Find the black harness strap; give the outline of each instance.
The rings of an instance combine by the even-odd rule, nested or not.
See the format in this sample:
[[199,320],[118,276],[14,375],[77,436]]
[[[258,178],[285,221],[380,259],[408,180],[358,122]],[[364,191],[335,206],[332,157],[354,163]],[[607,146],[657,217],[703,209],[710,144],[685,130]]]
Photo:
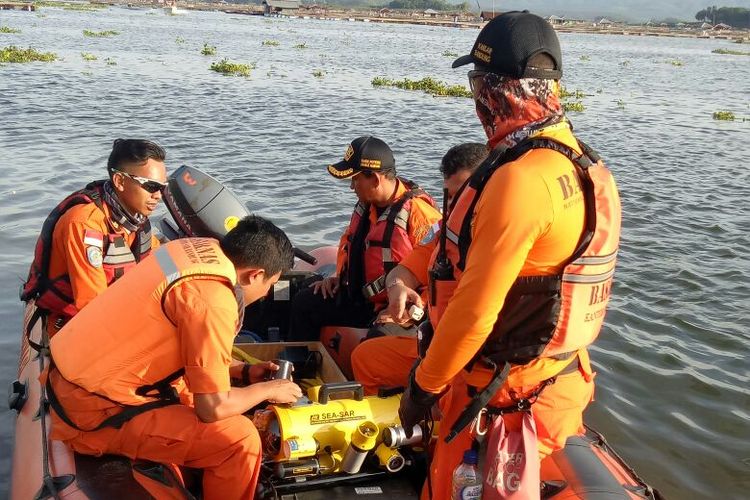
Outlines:
[[507,379],[511,368],[510,363],[506,362],[501,371],[493,362],[494,372],[492,379],[484,389],[473,397],[470,403],[458,417],[445,439],[445,443],[450,443],[465,427],[469,425],[482,409],[486,407],[494,394],[500,389]]
[[[142,386],[135,390],[138,396],[159,398],[153,401],[139,405],[123,405],[104,396],[94,393],[94,395],[113,402],[122,407],[123,411],[104,420],[93,429],[81,429],[72,421],[57,398],[51,385],[49,372],[45,386],[47,395],[51,407],[60,418],[69,426],[83,432],[93,432],[108,427],[120,429],[126,422],[139,415],[148,411],[179,403],[179,399],[175,389],[170,384],[184,374],[184,369],[180,369],[154,384]],[[54,363],[50,362],[50,372],[54,367]],[[150,394],[155,390],[157,394]]]
[[492,174],[499,168],[506,164],[516,160],[533,149],[549,149],[557,152],[567,157],[575,166],[580,178],[584,195],[585,210],[586,216],[585,229],[569,262],[579,257],[585,250],[593,237],[596,225],[596,207],[594,193],[594,185],[588,169],[601,158],[589,146],[578,140],[579,147],[583,150],[583,154],[579,155],[570,147],[553,139],[545,138],[531,138],[521,142],[514,147],[503,151],[499,150],[493,153],[482,163],[469,180],[469,185],[475,189],[477,193],[468,209],[459,233],[459,259],[457,266],[461,271],[465,268],[468,251],[471,241],[471,225],[473,214],[482,192]]

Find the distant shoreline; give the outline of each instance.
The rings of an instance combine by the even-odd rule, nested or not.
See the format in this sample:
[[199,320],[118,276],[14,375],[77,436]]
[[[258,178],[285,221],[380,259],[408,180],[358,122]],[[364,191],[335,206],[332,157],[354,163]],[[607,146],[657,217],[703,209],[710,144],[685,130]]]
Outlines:
[[[273,14],[269,17],[313,19],[372,23],[406,24],[477,29],[483,27],[486,22],[479,22],[473,14],[462,12],[427,14],[421,11],[401,11],[386,9],[330,9],[323,6],[303,7],[283,14]],[[615,23],[604,25],[586,21],[577,21],[572,24],[553,24],[556,30],[561,33],[604,34],[615,35],[726,40],[742,43],[750,43],[750,30],[731,29],[726,30],[703,29],[691,27],[677,27],[634,25]],[[180,13],[191,10],[210,11],[218,11],[230,14],[265,16],[262,5],[220,3],[180,2],[176,5],[172,2],[174,13]],[[162,8],[171,8],[163,3],[139,0],[90,0],[94,4],[127,7],[135,9]],[[0,0],[0,7],[21,10],[35,10],[34,2],[13,2],[5,3]],[[43,7],[49,7],[51,2],[44,2]]]

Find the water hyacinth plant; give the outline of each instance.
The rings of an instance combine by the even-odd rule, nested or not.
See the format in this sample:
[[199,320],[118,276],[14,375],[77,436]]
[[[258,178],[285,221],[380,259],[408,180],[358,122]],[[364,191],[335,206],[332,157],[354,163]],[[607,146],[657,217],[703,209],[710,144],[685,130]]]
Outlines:
[[376,77],[370,82],[374,87],[385,86],[389,86],[407,90],[420,90],[431,95],[438,96],[472,97],[471,91],[462,85],[450,85],[430,77],[426,77],[419,80],[411,80],[407,78],[400,80],[393,80],[381,77]]
[[276,40],[266,40],[262,41],[262,43],[263,46],[279,46],[280,44],[280,42]]
[[313,76],[320,78],[324,77],[325,73],[325,71],[318,69],[317,69],[312,72]]
[[735,119],[735,115],[730,111],[720,110],[722,111],[717,111],[713,113],[713,119],[715,120],[728,121],[734,121]]
[[735,50],[723,49],[715,49],[711,52],[715,54],[730,55],[741,55],[750,56],[750,52],[739,51]]
[[112,58],[109,57],[104,60],[106,64],[112,66],[117,65],[117,61]]
[[95,37],[99,38],[108,37],[119,35],[119,32],[114,30],[96,31],[85,29],[82,34],[87,37]]
[[86,61],[94,61],[98,59],[94,54],[89,53],[85,52],[81,52],[81,57]]
[[7,46],[9,47],[0,48],[0,63],[24,63],[40,61],[45,62],[53,61],[57,59],[56,54],[49,52],[46,53],[40,52],[30,47],[25,49],[14,46]]
[[215,46],[209,46],[208,43],[204,43],[204,45],[202,49],[201,50],[201,54],[207,56],[215,55],[217,50]]
[[564,112],[582,112],[586,109],[582,102],[578,101],[573,102],[566,102],[562,103]]
[[234,63],[225,58],[220,61],[212,63],[210,69],[219,73],[230,76],[243,76],[247,77],[250,76],[251,70],[255,68],[255,64],[248,64]]
[[449,57],[453,58],[458,57],[458,54],[449,50],[445,50],[442,54],[442,56]]
[[676,60],[672,60],[666,61],[670,64],[676,67],[681,67],[685,64],[682,61],[675,59]]
[[299,49],[303,49],[307,48],[306,43],[307,42],[303,42],[294,45],[294,48]]
[[6,26],[0,26],[0,33],[9,34],[17,34],[22,32],[20,31],[22,30],[13,28]]
[[181,44],[185,43],[185,39],[183,37],[177,36],[175,39],[175,43],[180,44]]
[[576,90],[572,92],[567,90],[561,83],[560,88],[560,98],[564,99],[569,98],[581,99],[587,96],[584,92],[580,90]]

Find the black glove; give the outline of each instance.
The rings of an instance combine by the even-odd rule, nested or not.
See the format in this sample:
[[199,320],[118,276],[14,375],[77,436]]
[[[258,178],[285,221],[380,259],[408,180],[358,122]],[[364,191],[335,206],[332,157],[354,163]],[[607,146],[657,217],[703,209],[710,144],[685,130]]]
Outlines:
[[401,399],[398,414],[407,439],[412,437],[414,426],[424,420],[431,410],[435,402],[439,400],[441,394],[436,394],[427,392],[420,388],[415,379],[415,371],[420,361],[417,361],[411,371],[407,387]]

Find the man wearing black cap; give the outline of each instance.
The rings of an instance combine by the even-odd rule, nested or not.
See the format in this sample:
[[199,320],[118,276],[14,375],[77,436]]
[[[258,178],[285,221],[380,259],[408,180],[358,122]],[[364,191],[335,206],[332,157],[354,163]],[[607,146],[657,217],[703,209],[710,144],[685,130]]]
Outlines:
[[[484,441],[489,443],[482,498],[539,498],[539,459],[564,446],[567,437],[582,431],[582,412],[593,396],[593,376],[587,349],[600,331],[611,288],[620,231],[620,204],[614,180],[597,155],[574,136],[559,99],[559,80],[562,75],[561,51],[554,29],[543,19],[526,11],[504,13],[491,21],[481,30],[470,54],[455,60],[453,67],[474,63],[468,74],[477,113],[488,138],[490,154],[458,195],[441,229],[447,237],[433,240],[434,250],[428,262],[425,252],[413,252],[399,266],[416,272],[390,274],[386,280],[391,315],[402,320],[405,303],[417,297],[418,274],[429,280],[429,318],[434,330],[429,347],[420,344],[421,359],[413,369],[398,412],[407,435],[441,397],[443,414],[425,491],[430,499],[450,499],[452,473],[461,462],[464,452],[474,447],[472,428],[490,429]],[[471,425],[484,409],[481,425]],[[508,446],[500,453],[501,442]]]
[[397,176],[394,156],[389,146],[383,140],[370,136],[363,136],[356,139],[348,146],[342,161],[328,166],[328,173],[337,179],[349,179],[358,200],[348,228],[340,239],[336,275],[313,283],[310,288],[299,293],[293,298],[290,331],[290,340],[318,340],[321,326],[329,325],[363,327],[371,323],[376,313],[386,307],[385,274],[398,264],[425,235],[432,225],[441,218],[430,197],[413,183]]

